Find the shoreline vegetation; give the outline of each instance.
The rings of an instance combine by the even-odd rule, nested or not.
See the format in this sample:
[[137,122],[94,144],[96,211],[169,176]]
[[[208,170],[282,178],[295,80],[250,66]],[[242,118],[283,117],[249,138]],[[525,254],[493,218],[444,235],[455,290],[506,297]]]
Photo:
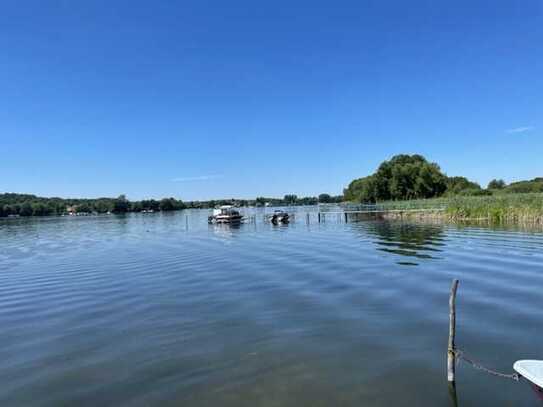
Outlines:
[[332,196],[328,194],[321,194],[317,197],[300,197],[292,194],[286,195],[282,198],[273,198],[259,197],[253,200],[239,199],[226,199],[202,201],[184,201],[173,198],[165,198],[158,200],[153,199],[136,201],[129,201],[124,194],[116,198],[76,199],[68,199],[56,197],[48,198],[28,194],[8,193],[0,194],[0,218],[7,217],[53,216],[72,215],[107,214],[120,214],[136,212],[167,212],[188,209],[207,209],[222,205],[233,205],[239,207],[290,206],[313,205],[324,203],[339,203],[343,202],[343,196]]
[[[417,219],[421,220],[432,219],[450,222],[485,222],[495,224],[526,224],[543,225],[543,193],[513,193],[488,196],[455,196],[447,198],[436,198],[423,200],[383,202],[378,204],[380,209],[394,211],[386,214],[385,219]],[[417,211],[417,209],[428,209],[425,211]]]
[[[485,189],[475,182],[461,176],[448,176],[442,172],[438,164],[429,162],[421,155],[407,155],[401,154],[383,162],[373,175],[353,180],[344,191],[345,200],[365,204],[373,204],[384,210],[401,210],[405,213],[392,212],[388,214],[388,218],[402,217],[419,218],[439,218],[443,220],[456,222],[469,221],[485,221],[495,223],[520,223],[543,224],[543,177],[527,181],[514,182],[508,185],[501,179],[493,179]],[[415,210],[427,209],[427,212],[409,212]]]
[[294,206],[323,204],[360,205],[388,211],[386,218],[430,218],[456,222],[467,221],[485,221],[495,223],[508,223],[543,224],[543,177],[507,184],[501,179],[493,179],[486,188],[462,176],[448,176],[442,172],[438,164],[429,162],[422,156],[401,154],[381,163],[374,174],[353,180],[343,191],[343,195],[335,196],[321,194],[317,197],[299,197],[293,194],[286,195],[282,198],[230,199],[185,202],[174,198],[170,198],[129,201],[124,194],[114,198],[80,199],[44,198],[26,194],[6,193],[0,195],[0,217],[14,217],[99,214],[108,213],[120,214],[132,212],[163,212],[187,209],[207,209],[222,205],[233,205],[239,207]]

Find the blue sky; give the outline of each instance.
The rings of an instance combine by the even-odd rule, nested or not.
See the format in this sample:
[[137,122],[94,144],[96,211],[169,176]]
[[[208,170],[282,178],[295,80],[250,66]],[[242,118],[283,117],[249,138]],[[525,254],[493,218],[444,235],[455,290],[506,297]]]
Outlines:
[[47,196],[87,197],[127,195],[133,199],[169,196],[185,199],[297,195],[338,194],[354,178],[372,173],[380,162],[398,153],[419,153],[438,163],[448,175],[464,175],[483,184],[495,177],[510,181],[543,176],[543,3],[539,1],[283,1],[267,2],[245,1],[8,1],[0,3],[0,192],[24,192]]

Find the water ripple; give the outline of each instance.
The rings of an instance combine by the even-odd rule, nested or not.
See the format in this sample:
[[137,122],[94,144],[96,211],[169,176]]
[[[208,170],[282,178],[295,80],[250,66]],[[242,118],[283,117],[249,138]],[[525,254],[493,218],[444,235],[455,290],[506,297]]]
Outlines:
[[[0,323],[4,329],[0,339],[0,405],[186,405],[190,406],[315,405],[444,405],[448,399],[442,388],[443,346],[446,340],[448,292],[451,278],[459,278],[459,341],[473,352],[510,371],[507,364],[519,357],[543,355],[537,330],[543,322],[541,289],[543,282],[543,235],[539,232],[450,225],[373,221],[344,224],[330,217],[323,223],[306,224],[305,212],[311,208],[302,208],[297,222],[279,228],[261,221],[236,228],[208,226],[206,211],[115,217],[21,219],[0,223]],[[530,394],[517,388],[489,387],[486,377],[463,371],[462,398],[469,405],[496,405],[530,403]],[[407,396],[396,389],[407,389],[418,398]]]

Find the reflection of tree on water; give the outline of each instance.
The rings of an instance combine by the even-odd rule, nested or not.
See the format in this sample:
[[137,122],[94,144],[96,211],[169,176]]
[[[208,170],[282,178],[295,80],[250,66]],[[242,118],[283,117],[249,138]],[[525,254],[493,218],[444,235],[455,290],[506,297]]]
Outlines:
[[[444,245],[443,226],[435,224],[409,223],[390,221],[376,221],[365,223],[364,228],[366,232],[378,239],[374,241],[378,246],[378,250],[403,256],[420,259],[436,259],[435,253],[441,251],[440,247]],[[408,265],[417,265],[416,263],[406,262],[399,262],[399,264]]]

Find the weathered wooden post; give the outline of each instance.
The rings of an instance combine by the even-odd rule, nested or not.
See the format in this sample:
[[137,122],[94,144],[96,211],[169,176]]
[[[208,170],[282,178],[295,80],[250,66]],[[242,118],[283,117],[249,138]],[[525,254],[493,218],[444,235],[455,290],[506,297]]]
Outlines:
[[318,212],[318,223],[321,223],[321,214],[322,213]]
[[307,223],[309,226],[310,221],[310,217],[309,213],[306,214]]
[[454,279],[452,283],[449,301],[449,334],[447,354],[447,379],[450,384],[454,385],[455,381],[455,342],[456,320],[456,296],[459,280]]
[[348,215],[346,211],[344,214],[345,219],[345,223],[348,223]]

